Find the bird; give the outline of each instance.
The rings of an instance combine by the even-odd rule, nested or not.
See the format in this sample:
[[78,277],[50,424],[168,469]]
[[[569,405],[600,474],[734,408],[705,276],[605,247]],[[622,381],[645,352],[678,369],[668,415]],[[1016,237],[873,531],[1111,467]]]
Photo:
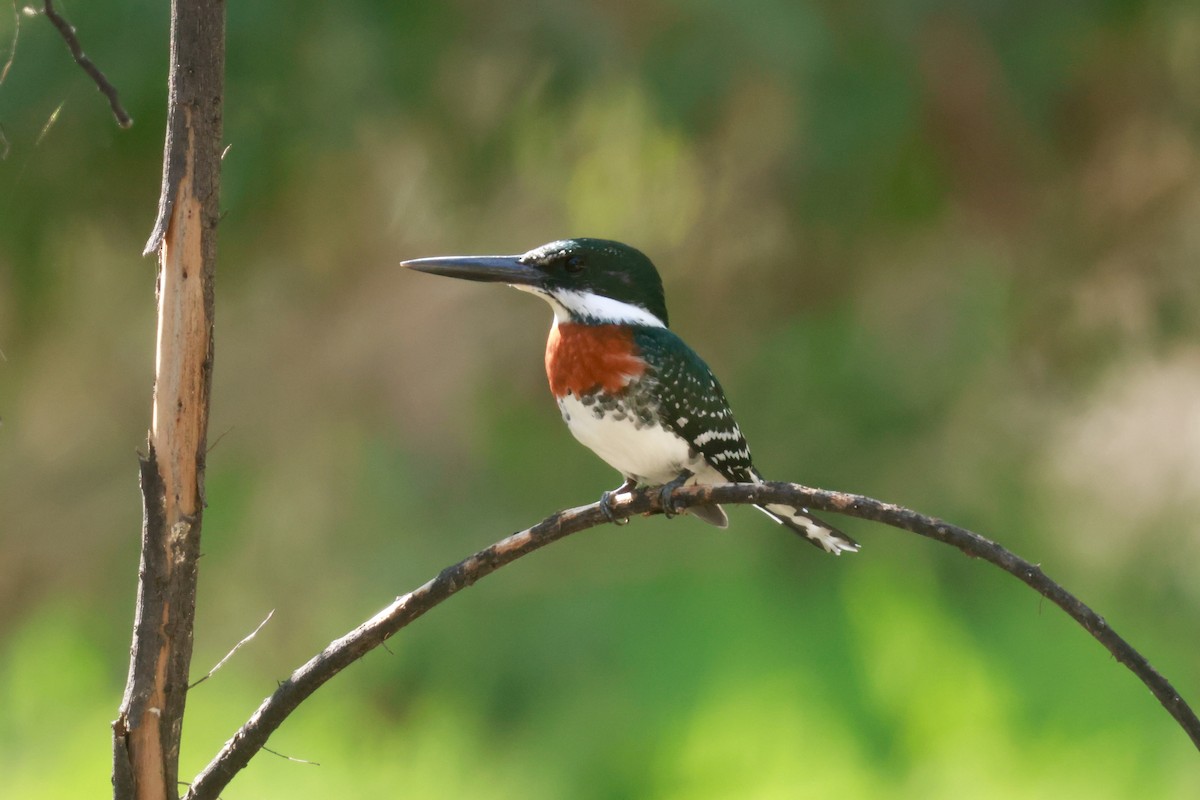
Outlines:
[[[543,298],[554,312],[545,352],[545,366],[550,388],[565,423],[574,437],[622,475],[622,484],[602,494],[599,505],[613,523],[612,498],[640,486],[661,487],[662,508],[672,516],[671,492],[683,485],[764,482],[717,377],[697,353],[670,329],[662,281],[657,268],[643,252],[629,245],[605,239],[577,238],[553,241],[517,256],[440,256],[405,260],[400,265],[420,272],[466,280],[502,283]],[[806,508],[774,503],[756,506],[768,516],[832,555],[857,552],[860,545],[840,530],[810,514]],[[719,505],[687,508],[692,515],[719,528],[728,527],[728,516]]]

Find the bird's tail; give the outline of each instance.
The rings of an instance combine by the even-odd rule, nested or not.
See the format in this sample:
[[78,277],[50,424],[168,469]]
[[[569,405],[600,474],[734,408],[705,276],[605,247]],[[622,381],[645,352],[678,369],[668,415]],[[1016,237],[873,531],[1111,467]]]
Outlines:
[[811,515],[806,509],[779,504],[755,506],[777,522],[805,537],[807,541],[831,554],[838,555],[844,552],[858,552],[861,546],[850,537],[836,528]]
[[[807,541],[831,554],[838,555],[844,552],[859,552],[860,545],[853,539],[838,529],[811,515],[807,509],[780,504],[755,505],[755,507],[782,525],[805,537]],[[763,477],[754,470],[751,475],[755,483],[763,483]]]

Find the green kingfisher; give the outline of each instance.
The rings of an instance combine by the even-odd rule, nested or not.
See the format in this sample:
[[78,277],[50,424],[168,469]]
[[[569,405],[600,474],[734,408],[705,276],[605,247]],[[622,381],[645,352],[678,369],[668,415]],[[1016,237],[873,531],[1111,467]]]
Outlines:
[[[616,523],[610,504],[613,496],[641,485],[662,487],[663,507],[671,513],[670,492],[684,484],[762,483],[747,444],[718,381],[706,363],[669,328],[662,281],[653,263],[639,250],[615,241],[580,238],[552,242],[521,255],[432,257],[404,261],[401,265],[423,272],[468,280],[504,283],[543,298],[552,307],[554,318],[545,352],[545,366],[551,390],[571,434],[624,476],[621,486],[602,495],[601,508]],[[860,547],[853,539],[801,508],[769,503],[757,508],[829,553],[856,552]],[[721,506],[689,508],[691,514],[717,527],[726,527],[729,521]]]

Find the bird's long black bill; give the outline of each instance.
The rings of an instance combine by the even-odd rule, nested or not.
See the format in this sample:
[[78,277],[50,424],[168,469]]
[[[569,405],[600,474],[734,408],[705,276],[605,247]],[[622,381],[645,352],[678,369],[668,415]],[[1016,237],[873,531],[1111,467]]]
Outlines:
[[401,266],[427,273],[461,279],[486,282],[497,282],[522,285],[535,285],[541,282],[545,276],[541,271],[520,261],[521,256],[459,256],[420,258],[401,262]]

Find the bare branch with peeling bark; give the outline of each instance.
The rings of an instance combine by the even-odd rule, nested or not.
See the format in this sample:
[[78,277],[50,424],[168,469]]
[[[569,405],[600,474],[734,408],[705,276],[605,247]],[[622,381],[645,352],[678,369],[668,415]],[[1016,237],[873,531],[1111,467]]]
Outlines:
[[204,479],[213,356],[214,286],[223,101],[225,8],[223,0],[173,0],[168,111],[162,189],[152,245],[147,251],[158,256],[155,376],[147,451],[140,464],[143,502],[142,546],[130,665],[123,699],[112,728],[114,798],[118,800],[173,800],[178,797],[177,773],[192,651],[204,494]]

